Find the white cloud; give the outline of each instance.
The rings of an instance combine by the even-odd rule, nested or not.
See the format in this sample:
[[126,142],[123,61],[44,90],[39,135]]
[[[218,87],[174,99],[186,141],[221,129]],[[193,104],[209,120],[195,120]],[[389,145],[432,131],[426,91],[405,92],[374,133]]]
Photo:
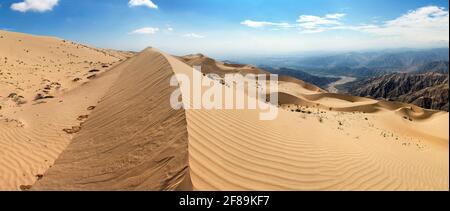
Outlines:
[[167,28],[168,31],[172,32],[174,29],[171,27]]
[[250,20],[245,20],[240,24],[253,28],[259,28],[270,27],[276,30],[284,28],[284,29],[291,28],[296,28],[300,29],[304,33],[315,33],[322,32],[327,30],[331,27],[342,25],[340,19],[346,15],[342,13],[335,13],[333,14],[328,14],[323,17],[308,15],[301,15],[298,19],[296,24],[294,24],[283,22],[256,21]]
[[159,7],[150,0],[130,0],[128,4],[130,8],[131,7],[144,6],[152,9],[156,9]]
[[[240,24],[253,28],[264,29],[268,33],[255,33],[247,32],[240,34],[236,32],[236,36],[233,41],[241,50],[248,49],[249,53],[263,53],[272,54],[277,51],[281,53],[314,50],[359,50],[393,48],[401,48],[405,47],[414,48],[424,48],[448,46],[449,42],[449,9],[436,6],[425,6],[408,11],[393,18],[387,19],[379,16],[372,18],[368,17],[367,22],[359,24],[352,24],[345,22],[351,18],[350,14],[336,13],[326,14],[317,16],[313,15],[301,14],[297,20],[293,20],[283,24],[298,30],[300,34],[296,33],[282,33],[283,39],[280,39],[280,34],[274,32],[282,29],[279,22],[268,20],[257,21],[244,19]],[[225,49],[234,52],[230,47],[221,45],[218,51]],[[339,33],[331,33],[339,30]],[[241,36],[247,36],[244,40]],[[214,45],[214,43],[208,43],[208,45]]]
[[159,30],[159,28],[147,27],[143,27],[145,28],[141,28],[133,31],[129,34],[154,34],[158,32]]
[[285,22],[278,23],[272,22],[260,21],[246,20],[240,23],[243,25],[245,25],[252,28],[261,28],[270,26],[274,27],[285,28],[290,28],[295,27],[287,23],[283,23]]
[[342,25],[341,21],[339,20],[347,14],[338,13],[334,13],[336,14],[328,14],[323,17],[310,15],[301,15],[297,21],[299,27],[302,33],[317,33],[326,31],[332,29],[334,27]]
[[420,42],[424,43],[429,42],[440,42],[449,43],[449,11],[442,7],[432,6],[425,6],[410,11],[397,18],[391,20],[374,22],[358,25],[348,25],[342,22],[342,18],[347,15],[343,13],[339,13],[327,14],[323,16],[305,15],[301,15],[296,21],[297,24],[283,23],[278,23],[266,21],[259,21],[246,20],[240,23],[253,28],[273,27],[271,28],[292,27],[297,28],[303,34],[319,33],[332,30],[348,30],[357,31],[374,35],[380,39],[388,40],[391,42],[411,43]]
[[23,12],[31,11],[38,12],[43,12],[50,11],[58,4],[59,0],[24,0],[26,1],[11,4],[11,9],[16,11]]
[[410,11],[396,19],[385,21],[384,23],[377,25],[372,24],[370,25],[365,25],[353,28],[360,31],[370,33],[381,36],[390,37],[395,37],[403,39],[422,41],[449,41],[449,12],[442,7],[432,6],[426,6]]
[[335,13],[333,14],[327,14],[325,17],[325,18],[330,19],[340,19],[345,16],[347,15],[343,13]]
[[265,26],[270,25],[270,22],[258,21],[246,20],[240,23],[243,25],[245,25],[249,27],[256,28],[264,27]]
[[200,38],[205,38],[205,36],[200,35],[193,33],[190,33],[183,35],[184,37],[193,38],[202,39]]

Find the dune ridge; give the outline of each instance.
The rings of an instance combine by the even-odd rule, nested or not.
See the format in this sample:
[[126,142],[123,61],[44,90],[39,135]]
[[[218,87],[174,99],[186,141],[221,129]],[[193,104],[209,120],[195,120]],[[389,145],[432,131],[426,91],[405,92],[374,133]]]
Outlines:
[[173,73],[172,69],[164,57],[148,48],[113,71],[121,71],[119,78],[113,85],[87,121],[82,126],[83,128],[42,179],[33,186],[33,190],[164,190],[189,189],[189,180],[185,179],[188,173],[187,146],[187,134],[184,110],[174,110],[170,107],[169,100],[170,95],[175,88],[167,86]]

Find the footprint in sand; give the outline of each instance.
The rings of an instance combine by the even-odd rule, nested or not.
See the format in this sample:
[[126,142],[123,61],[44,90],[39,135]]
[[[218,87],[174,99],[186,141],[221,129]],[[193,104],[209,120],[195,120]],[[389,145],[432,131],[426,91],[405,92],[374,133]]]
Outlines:
[[79,126],[74,126],[71,128],[67,128],[62,130],[68,134],[73,134],[78,133],[81,129],[81,127]]

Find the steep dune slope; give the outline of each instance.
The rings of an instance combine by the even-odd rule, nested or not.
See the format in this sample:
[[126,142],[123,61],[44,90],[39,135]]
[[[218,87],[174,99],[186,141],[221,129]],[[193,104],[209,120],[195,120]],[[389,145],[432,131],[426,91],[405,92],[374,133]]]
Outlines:
[[87,121],[83,124],[80,132],[58,159],[53,167],[45,174],[43,179],[35,183],[34,190],[162,190],[189,189],[186,118],[184,110],[173,110],[170,106],[169,97],[175,88],[169,86],[170,79],[173,74],[172,68],[162,55],[152,50],[148,49],[126,62],[115,70],[121,72],[120,79],[116,81]]

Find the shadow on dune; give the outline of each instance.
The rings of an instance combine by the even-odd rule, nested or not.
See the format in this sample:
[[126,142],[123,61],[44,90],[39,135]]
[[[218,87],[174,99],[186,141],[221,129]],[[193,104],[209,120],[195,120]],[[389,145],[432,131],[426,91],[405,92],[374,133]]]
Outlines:
[[188,157],[188,136],[186,126],[185,110],[175,110],[171,108],[169,98],[171,94],[176,88],[168,85],[174,72],[164,56],[154,51],[147,49],[135,57],[130,59],[111,71],[121,71],[121,74],[87,120],[82,126],[82,130],[75,136],[71,143],[56,161],[53,167],[49,169],[41,180],[37,181],[32,190],[192,190],[189,174]]

